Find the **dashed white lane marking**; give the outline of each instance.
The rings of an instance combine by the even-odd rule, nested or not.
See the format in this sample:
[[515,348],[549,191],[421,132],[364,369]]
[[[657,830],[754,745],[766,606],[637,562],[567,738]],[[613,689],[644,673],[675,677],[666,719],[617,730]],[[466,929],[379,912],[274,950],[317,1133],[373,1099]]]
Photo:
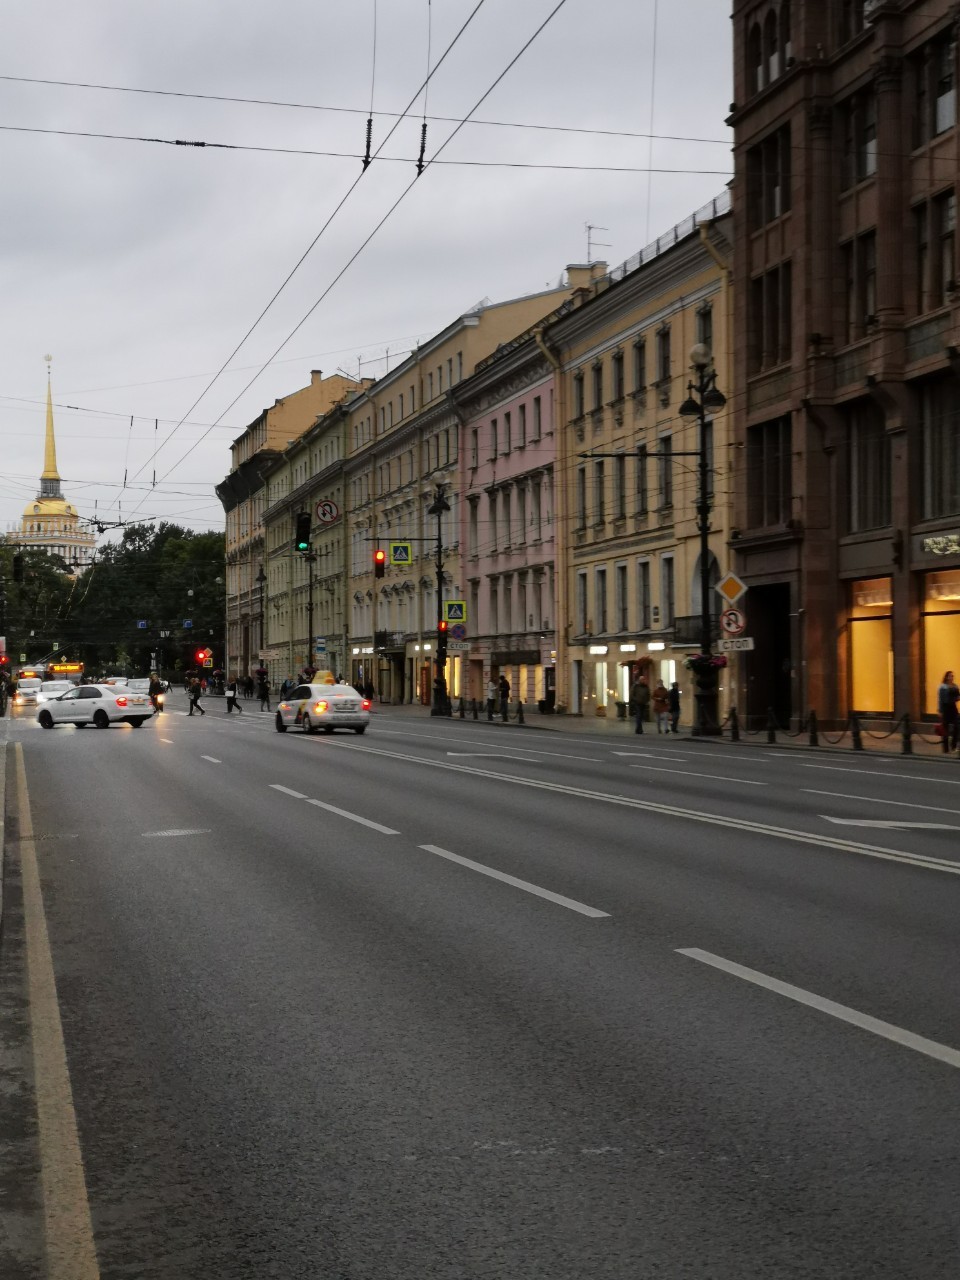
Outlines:
[[679,953],[812,1008],[952,1066],[960,1068],[960,1051],[931,1040],[798,987],[697,948],[680,948]]
[[895,819],[887,820],[835,817],[828,815],[819,815],[823,819],[838,825],[897,830],[908,829],[931,830],[960,830],[958,826],[951,824],[931,822],[917,822],[907,819],[899,820]]
[[331,804],[308,797],[306,802],[342,817],[373,829],[383,834],[394,835],[400,834],[398,830],[393,829],[362,816],[340,808]]
[[189,836],[209,833],[209,829],[170,829],[158,831],[141,833],[143,838],[159,838]]
[[173,740],[166,738],[161,738],[160,741],[169,744],[173,744]]
[[960,814],[960,810],[944,807],[893,800],[813,789],[801,789],[802,793],[841,798],[845,798],[874,805],[888,805],[916,809],[929,813],[941,813]]
[[418,846],[423,850],[434,854],[564,907],[592,918],[609,918],[609,914],[564,896],[543,888],[437,846],[427,844]]
[[459,752],[447,751],[447,755],[453,757],[484,758],[493,758],[522,763],[530,762],[533,763],[536,761],[529,757],[513,755],[505,755],[501,752]]
[[307,799],[306,795],[280,784],[270,784],[271,789],[274,789],[296,799]]
[[871,775],[889,778],[896,777],[918,782],[925,782],[948,785],[960,786],[960,780],[945,778],[932,778],[906,773],[894,773],[884,770],[878,771],[837,766],[816,765],[799,761],[800,767],[831,771],[853,773],[867,776]]
[[[698,770],[695,777],[699,780],[721,780],[736,783],[741,785],[768,786],[768,783],[740,778],[735,778],[718,775],[705,774]],[[635,764],[627,767],[648,771],[663,772],[680,774],[687,778],[692,776],[690,770],[678,769],[666,767]]]
[[201,758],[213,763],[223,763],[220,759],[207,755],[201,755]]

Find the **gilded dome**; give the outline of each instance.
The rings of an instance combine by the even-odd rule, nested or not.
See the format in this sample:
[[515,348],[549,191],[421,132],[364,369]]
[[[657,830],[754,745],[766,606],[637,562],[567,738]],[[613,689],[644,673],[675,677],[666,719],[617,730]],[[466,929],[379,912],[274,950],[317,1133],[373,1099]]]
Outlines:
[[75,519],[77,515],[77,511],[71,504],[61,497],[57,498],[39,497],[30,502],[24,509],[23,514],[24,519],[44,518],[68,516]]

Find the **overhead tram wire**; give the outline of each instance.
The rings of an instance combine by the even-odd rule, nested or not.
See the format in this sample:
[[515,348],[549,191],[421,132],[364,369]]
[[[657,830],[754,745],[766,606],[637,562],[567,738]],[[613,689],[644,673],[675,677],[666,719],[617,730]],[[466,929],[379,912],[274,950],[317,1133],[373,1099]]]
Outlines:
[[[356,108],[221,95],[193,93],[102,84],[0,75],[0,81],[89,89],[123,93],[163,96],[247,105],[254,105],[345,114],[380,116],[402,119],[406,113],[375,111]],[[634,131],[590,128],[578,126],[548,125],[527,122],[478,119],[471,119],[467,124],[482,127],[525,129],[546,132],[577,133],[588,135],[646,139],[650,134]],[[656,134],[656,140],[701,143],[730,146],[730,139],[725,139]],[[457,123],[460,118],[438,115],[426,115],[427,121],[441,123]]]
[[[362,169],[320,228],[306,249],[218,371],[187,411],[181,420],[168,434],[155,452],[154,456],[167,445],[189,416],[217,382],[230,363],[266,315],[360,183],[366,170]],[[478,1],[442,54],[432,74],[436,72],[457,43],[483,5],[485,0]],[[374,154],[375,159],[396,130],[424,87],[420,85],[404,110],[404,115],[397,120]],[[134,478],[144,470],[145,464],[134,474]],[[238,402],[239,395],[231,404]],[[256,377],[262,373],[262,367]]]
[[[257,380],[323,301],[415,186],[420,177],[419,172],[401,193],[311,307],[254,376],[223,411],[225,415]],[[556,5],[454,129],[443,142],[427,163],[427,168],[454,139],[467,122],[472,114],[494,90],[565,4],[568,0],[559,0]],[[162,479],[166,480],[210,432],[212,426],[190,447],[164,475]]]

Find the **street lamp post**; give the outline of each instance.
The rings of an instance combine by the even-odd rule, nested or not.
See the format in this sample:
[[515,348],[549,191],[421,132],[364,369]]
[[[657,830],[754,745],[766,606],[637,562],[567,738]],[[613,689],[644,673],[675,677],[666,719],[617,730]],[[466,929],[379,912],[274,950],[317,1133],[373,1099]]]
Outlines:
[[718,667],[711,662],[713,640],[710,607],[710,559],[709,540],[711,503],[709,480],[707,438],[707,417],[725,408],[726,399],[716,386],[716,372],[712,367],[711,351],[705,344],[696,344],[690,351],[691,365],[697,381],[688,383],[688,397],[679,408],[678,413],[687,420],[698,420],[699,438],[697,451],[698,469],[697,525],[700,537],[700,585],[701,595],[700,662],[694,661],[694,671],[697,687],[693,734],[698,735],[717,735],[721,732],[718,709]]
[[258,587],[259,595],[258,605],[259,617],[259,633],[258,662],[262,661],[260,655],[264,646],[264,589],[268,578],[265,574],[263,565],[261,564],[255,581]]
[[316,560],[316,552],[308,551],[302,556],[307,563],[308,575],[308,603],[307,607],[308,629],[308,666],[310,670],[314,669],[314,629],[313,617],[314,613],[313,592],[314,581],[313,576],[313,567]]
[[434,693],[430,716],[446,716],[451,714],[451,708],[447,692],[445,669],[447,658],[447,637],[443,616],[443,562],[442,517],[451,509],[444,495],[444,486],[438,483],[433,501],[427,511],[428,515],[437,516],[437,535],[435,560],[437,581],[437,630],[436,637]]

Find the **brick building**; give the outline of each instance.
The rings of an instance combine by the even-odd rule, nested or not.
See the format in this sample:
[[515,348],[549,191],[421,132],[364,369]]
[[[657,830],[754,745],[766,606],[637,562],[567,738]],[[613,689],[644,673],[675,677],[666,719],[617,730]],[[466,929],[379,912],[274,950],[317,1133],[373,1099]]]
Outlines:
[[744,660],[742,709],[759,717],[772,705],[784,721],[814,707],[821,716],[931,714],[943,669],[960,666],[960,301],[956,269],[956,191],[958,164],[956,33],[960,6],[946,0],[734,0],[735,272],[736,375],[737,505],[732,541],[738,570],[750,587],[744,602],[757,651]]

